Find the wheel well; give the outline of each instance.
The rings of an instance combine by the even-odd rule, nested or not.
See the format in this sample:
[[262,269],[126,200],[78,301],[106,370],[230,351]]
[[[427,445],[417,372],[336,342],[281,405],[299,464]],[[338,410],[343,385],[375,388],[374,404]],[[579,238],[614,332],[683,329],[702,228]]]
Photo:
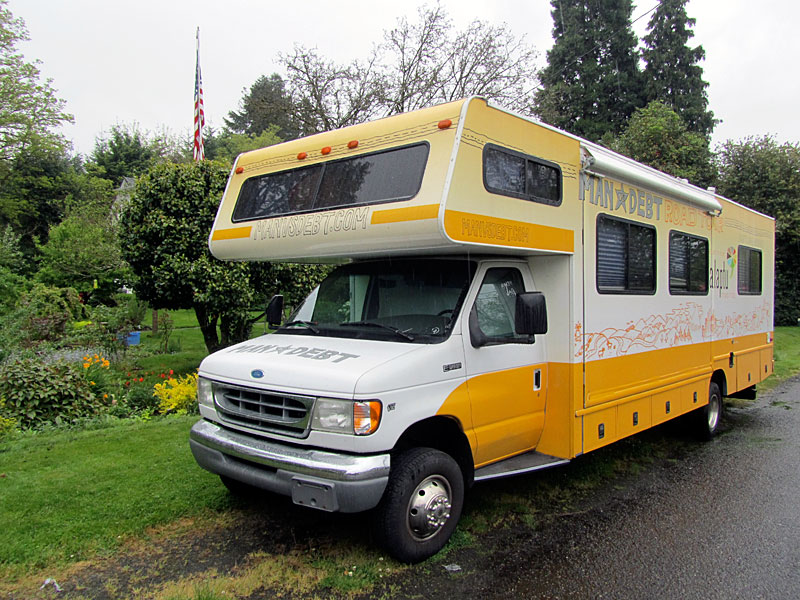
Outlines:
[[452,417],[436,416],[416,423],[407,429],[398,440],[392,452],[398,452],[412,448],[423,447],[433,448],[449,454],[458,464],[464,476],[465,487],[471,487],[474,476],[474,465],[470,445],[458,421]]
[[721,392],[722,397],[726,397],[728,395],[727,384],[726,376],[722,370],[718,370],[713,373],[711,378],[711,382],[717,384]]

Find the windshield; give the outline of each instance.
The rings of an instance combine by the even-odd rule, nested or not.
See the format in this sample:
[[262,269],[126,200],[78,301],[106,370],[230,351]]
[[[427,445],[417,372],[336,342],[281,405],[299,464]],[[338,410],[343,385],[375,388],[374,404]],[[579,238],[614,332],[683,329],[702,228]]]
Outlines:
[[327,277],[292,317],[277,333],[298,333],[339,337],[351,337],[421,343],[434,343],[442,341],[449,336],[474,272],[474,262],[463,260],[389,260],[350,264],[338,268]]

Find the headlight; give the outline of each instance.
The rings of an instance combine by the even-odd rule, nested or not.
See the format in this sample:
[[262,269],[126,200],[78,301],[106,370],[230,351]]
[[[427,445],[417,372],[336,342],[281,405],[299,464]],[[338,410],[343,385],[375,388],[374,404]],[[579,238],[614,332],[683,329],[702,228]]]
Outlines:
[[214,400],[212,382],[199,376],[197,386],[197,394],[198,404],[214,408]]
[[312,420],[312,430],[347,434],[366,435],[373,433],[379,425],[381,414],[381,403],[377,401],[355,402],[347,400],[341,400],[322,398],[318,398],[315,404]]

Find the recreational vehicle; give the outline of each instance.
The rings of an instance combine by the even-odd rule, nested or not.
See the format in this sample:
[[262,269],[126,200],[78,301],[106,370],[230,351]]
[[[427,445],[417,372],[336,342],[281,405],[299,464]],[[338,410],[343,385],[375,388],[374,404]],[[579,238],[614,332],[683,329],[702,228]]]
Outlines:
[[269,305],[275,332],[210,354],[200,365],[198,395],[201,420],[191,429],[191,448],[198,463],[235,489],[244,485],[290,496],[294,503],[325,511],[373,511],[375,537],[399,560],[415,562],[437,553],[455,530],[467,491],[474,483],[555,466],[679,416],[705,438],[718,429],[725,396],[748,395],[773,371],[773,301],[774,219],[579,138],[473,98],[323,133],[240,155],[234,166],[208,241],[212,254],[222,260],[336,263],[334,270],[283,323],[279,297]]

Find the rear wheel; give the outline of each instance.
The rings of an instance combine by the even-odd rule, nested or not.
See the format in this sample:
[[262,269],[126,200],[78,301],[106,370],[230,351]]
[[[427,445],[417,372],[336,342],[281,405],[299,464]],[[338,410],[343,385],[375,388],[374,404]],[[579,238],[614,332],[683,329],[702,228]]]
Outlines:
[[411,563],[419,562],[435,554],[446,544],[456,527],[463,507],[464,487],[463,474],[454,459],[447,454],[431,448],[416,448],[401,453],[393,462],[388,485],[377,511],[375,533],[380,543],[390,555],[401,561]]

